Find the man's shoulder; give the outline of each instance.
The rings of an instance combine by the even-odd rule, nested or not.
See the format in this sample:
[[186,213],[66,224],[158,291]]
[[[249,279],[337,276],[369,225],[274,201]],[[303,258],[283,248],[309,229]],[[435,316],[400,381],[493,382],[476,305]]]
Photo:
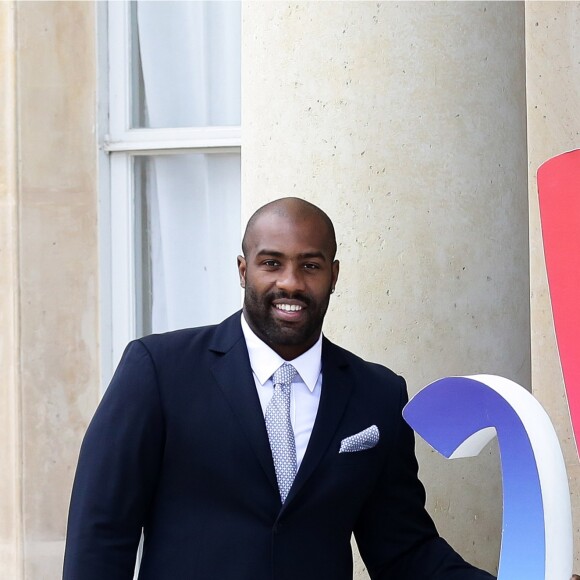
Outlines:
[[210,325],[195,327],[177,329],[159,333],[155,333],[144,336],[137,340],[142,343],[147,347],[156,348],[171,345],[186,344],[198,338],[211,337],[218,325]]
[[220,323],[203,326],[179,329],[161,333],[147,335],[137,340],[151,353],[163,353],[207,349],[215,345],[218,349],[229,342],[238,339],[241,335],[240,314],[236,313]]

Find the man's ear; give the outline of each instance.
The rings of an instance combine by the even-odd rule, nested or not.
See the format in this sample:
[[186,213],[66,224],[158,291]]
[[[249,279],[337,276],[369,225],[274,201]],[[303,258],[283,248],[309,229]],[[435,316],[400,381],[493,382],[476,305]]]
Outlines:
[[338,260],[334,260],[332,264],[332,283],[331,288],[333,292],[334,292],[338,277],[339,273],[339,262]]
[[238,270],[240,282],[240,286],[245,289],[246,279],[246,261],[244,257],[240,255],[237,258]]

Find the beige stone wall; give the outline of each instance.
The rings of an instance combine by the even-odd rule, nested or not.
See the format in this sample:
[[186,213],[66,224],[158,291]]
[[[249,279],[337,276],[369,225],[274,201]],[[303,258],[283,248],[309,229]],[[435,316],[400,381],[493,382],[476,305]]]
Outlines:
[[0,6],[2,76],[2,136],[6,136],[0,158],[2,237],[2,296],[0,306],[3,325],[2,360],[2,387],[0,404],[2,446],[0,484],[0,577],[15,579],[48,580],[60,578],[69,495],[80,440],[99,396],[98,358],[97,153],[95,133],[96,85],[95,4],[82,2],[3,2]]
[[554,423],[564,451],[571,489],[574,526],[575,570],[580,569],[580,465],[574,443],[555,337],[543,251],[538,203],[536,173],[539,166],[553,156],[580,147],[580,2],[526,2],[527,97],[528,121],[531,299],[532,374],[533,392],[545,408]]
[[21,544],[20,447],[19,419],[20,415],[19,398],[19,349],[18,254],[18,210],[16,153],[16,100],[15,81],[16,77],[15,62],[15,6],[9,2],[2,2],[0,6],[0,232],[0,368],[0,578],[21,578]]
[[[530,387],[530,368],[524,24],[524,4],[503,2],[329,2],[248,2],[243,9],[243,205],[246,215],[265,201],[284,195],[296,195],[317,202],[332,216],[338,229],[341,274],[325,331],[332,339],[369,359],[384,363],[407,377],[411,392],[444,375],[484,372],[500,374]],[[441,531],[466,558],[493,571],[497,563],[501,522],[501,488],[497,455],[493,446],[476,459],[448,462],[420,443],[421,474],[428,486],[428,506]],[[360,564],[356,576],[365,577]]]

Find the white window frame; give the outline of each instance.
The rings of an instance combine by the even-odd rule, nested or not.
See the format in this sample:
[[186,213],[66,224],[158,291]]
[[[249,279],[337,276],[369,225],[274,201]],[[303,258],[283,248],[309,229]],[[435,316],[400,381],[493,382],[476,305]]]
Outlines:
[[100,176],[101,254],[101,380],[103,392],[108,383],[127,343],[137,337],[137,305],[136,284],[139,265],[136,260],[137,250],[135,246],[135,205],[133,175],[134,156],[185,153],[241,153],[241,127],[141,128],[131,128],[132,97],[131,92],[131,40],[130,1],[124,0],[99,3],[100,40],[101,70],[107,78],[100,85],[110,89],[101,93],[102,101],[107,104],[99,117],[103,120],[100,138],[102,143]]

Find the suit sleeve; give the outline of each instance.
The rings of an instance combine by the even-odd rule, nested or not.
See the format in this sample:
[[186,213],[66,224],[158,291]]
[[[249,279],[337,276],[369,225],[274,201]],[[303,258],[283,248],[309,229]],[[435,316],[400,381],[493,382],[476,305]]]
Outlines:
[[155,368],[149,352],[139,340],[128,345],[116,372],[90,424],[82,444],[72,494],[68,521],[63,580],[131,580],[133,576],[137,549],[142,529],[152,500],[162,458],[164,442],[164,421]]
[[357,522],[354,532],[361,555],[373,580],[385,580],[393,578],[400,580],[493,580],[493,576],[466,563],[438,534],[434,524],[425,509],[425,491],[418,478],[418,467],[414,450],[414,433],[402,418],[402,409],[408,400],[404,380],[401,379],[401,389],[398,440],[389,454],[381,476],[371,496],[367,502]]

